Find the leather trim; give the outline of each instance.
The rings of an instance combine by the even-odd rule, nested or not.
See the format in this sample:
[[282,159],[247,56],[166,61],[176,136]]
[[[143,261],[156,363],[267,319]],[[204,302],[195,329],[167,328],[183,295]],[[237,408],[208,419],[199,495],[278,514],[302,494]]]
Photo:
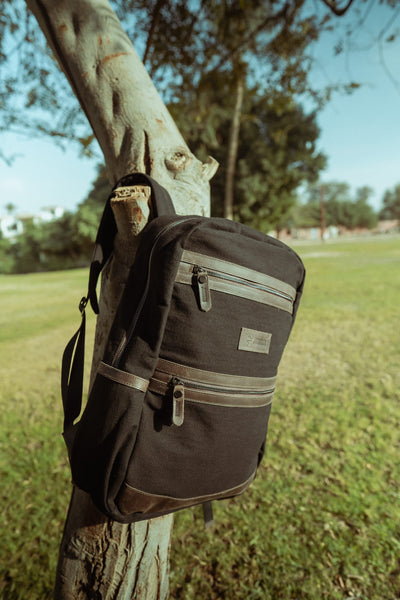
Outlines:
[[150,493],[137,489],[125,482],[122,489],[117,498],[117,504],[121,513],[125,515],[136,513],[148,514],[174,511],[205,502],[236,496],[244,492],[251,484],[256,476],[254,472],[249,479],[238,485],[228,489],[216,493],[186,498],[176,498],[169,496]]
[[167,374],[171,377],[175,376],[186,380],[203,384],[207,384],[229,389],[236,388],[244,390],[263,390],[275,387],[277,378],[276,376],[266,378],[258,377],[253,377],[227,374],[194,368],[160,358],[157,363],[156,372],[161,372]]
[[[265,290],[257,289],[241,283],[233,281],[227,281],[214,277],[212,273],[208,273],[208,289],[244,298],[283,310],[291,314],[293,313],[293,305],[291,301],[282,297],[269,292]],[[191,285],[193,281],[193,265],[189,265],[181,262],[175,280],[178,283]]]
[[297,293],[295,288],[289,284],[278,279],[255,270],[227,261],[192,251],[184,250],[181,259],[181,263],[187,263],[191,265],[196,265],[213,270],[221,271],[222,273],[245,279],[249,281],[270,287],[290,297],[294,303]]
[[149,384],[149,380],[147,380],[138,376],[116,368],[101,361],[98,369],[98,373],[107,378],[113,381],[129,387],[137,389],[143,392],[147,391]]
[[175,376],[183,384],[185,401],[235,408],[256,408],[266,406],[272,403],[275,385],[277,377],[264,378],[230,375],[197,369],[162,359],[159,359],[155,372],[150,381],[149,390],[158,394],[165,395],[171,387],[171,381]]
[[[184,386],[185,394],[185,402],[194,402],[218,406],[222,406],[232,408],[257,408],[267,406],[272,403],[274,391],[272,390],[261,393],[253,392],[251,393],[223,392],[195,389],[188,387]],[[169,389],[169,378],[168,382],[164,382],[154,377],[150,380],[149,390],[153,392],[165,395]]]

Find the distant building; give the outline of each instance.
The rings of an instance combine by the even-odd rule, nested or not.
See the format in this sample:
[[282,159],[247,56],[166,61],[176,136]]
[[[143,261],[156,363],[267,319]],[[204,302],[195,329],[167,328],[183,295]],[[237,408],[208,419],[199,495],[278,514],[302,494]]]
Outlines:
[[42,207],[38,216],[41,222],[50,222],[60,218],[64,215],[65,211],[63,207],[59,206],[51,206],[47,207]]
[[400,220],[381,220],[378,224],[374,231],[377,233],[391,233],[399,231],[400,227]]
[[38,214],[30,214],[8,215],[0,217],[0,232],[2,237],[11,241],[23,233],[27,223],[32,223],[36,225],[53,221],[62,217],[66,210],[60,206],[50,206],[48,207],[43,207]]
[[[396,233],[400,231],[400,221],[396,220],[380,221],[374,229],[360,228],[348,229],[344,227],[329,226],[324,229],[323,236],[323,240],[331,240],[353,236],[362,236],[376,234],[383,234]],[[309,227],[307,228],[293,228],[290,230],[283,230],[279,232],[279,238],[284,241],[287,240],[303,240],[316,241],[321,240],[321,227]],[[270,235],[277,236],[277,232],[269,232]]]
[[14,238],[23,233],[24,227],[22,222],[17,216],[9,215],[4,217],[0,217],[0,227],[1,237],[6,239],[10,239]]

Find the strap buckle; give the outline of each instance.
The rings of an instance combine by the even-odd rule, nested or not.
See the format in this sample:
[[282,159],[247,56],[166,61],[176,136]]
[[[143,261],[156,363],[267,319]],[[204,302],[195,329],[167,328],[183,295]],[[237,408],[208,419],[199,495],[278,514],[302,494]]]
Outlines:
[[82,297],[79,303],[79,311],[83,314],[87,305],[88,301],[88,298],[86,297]]

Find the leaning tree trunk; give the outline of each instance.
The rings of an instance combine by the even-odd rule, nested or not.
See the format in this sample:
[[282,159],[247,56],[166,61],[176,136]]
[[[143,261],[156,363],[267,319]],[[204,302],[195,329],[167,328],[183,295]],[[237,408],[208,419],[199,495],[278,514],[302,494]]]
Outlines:
[[[216,169],[216,163],[211,159],[205,164],[200,163],[190,152],[110,6],[106,0],[26,0],[28,6],[32,10],[84,111],[101,146],[112,183],[129,172],[140,171],[152,176],[169,190],[178,214],[209,214],[209,181]],[[169,516],[129,525],[115,523],[98,512],[86,493],[74,488],[60,550],[54,598],[65,600],[86,600],[91,598],[157,600],[168,596],[168,555],[173,518]],[[104,344],[136,247],[135,235],[145,226],[149,213],[149,189],[139,185],[131,198],[113,205],[118,228],[113,257],[103,275],[99,317],[97,321],[91,380],[102,353]]]

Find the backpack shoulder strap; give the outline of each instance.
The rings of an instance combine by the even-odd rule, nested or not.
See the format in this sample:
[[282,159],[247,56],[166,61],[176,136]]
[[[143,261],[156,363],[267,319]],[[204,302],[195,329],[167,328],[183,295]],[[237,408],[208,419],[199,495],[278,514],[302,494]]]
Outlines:
[[172,201],[168,192],[151,177],[142,173],[134,173],[123,177],[116,183],[106,203],[97,234],[89,275],[88,297],[91,305],[95,313],[98,314],[99,310],[96,288],[99,277],[102,270],[113,251],[114,240],[117,230],[115,219],[111,207],[111,201],[115,195],[115,192],[117,188],[139,185],[148,185],[151,189],[151,205],[152,209],[151,218],[166,215],[172,215],[176,214]]
[[151,189],[152,218],[164,215],[174,215],[175,211],[169,193],[149,176],[139,173],[134,173],[119,180],[114,187],[107,201],[98,230],[94,252],[90,268],[88,293],[87,297],[83,297],[78,305],[81,315],[81,325],[67,345],[64,352],[62,361],[61,387],[64,410],[64,433],[68,446],[68,432],[81,411],[83,379],[86,317],[85,308],[89,299],[95,313],[98,314],[99,310],[96,289],[98,278],[105,264],[112,253],[114,241],[117,229],[111,206],[111,201],[117,188],[138,185],[148,185]]

